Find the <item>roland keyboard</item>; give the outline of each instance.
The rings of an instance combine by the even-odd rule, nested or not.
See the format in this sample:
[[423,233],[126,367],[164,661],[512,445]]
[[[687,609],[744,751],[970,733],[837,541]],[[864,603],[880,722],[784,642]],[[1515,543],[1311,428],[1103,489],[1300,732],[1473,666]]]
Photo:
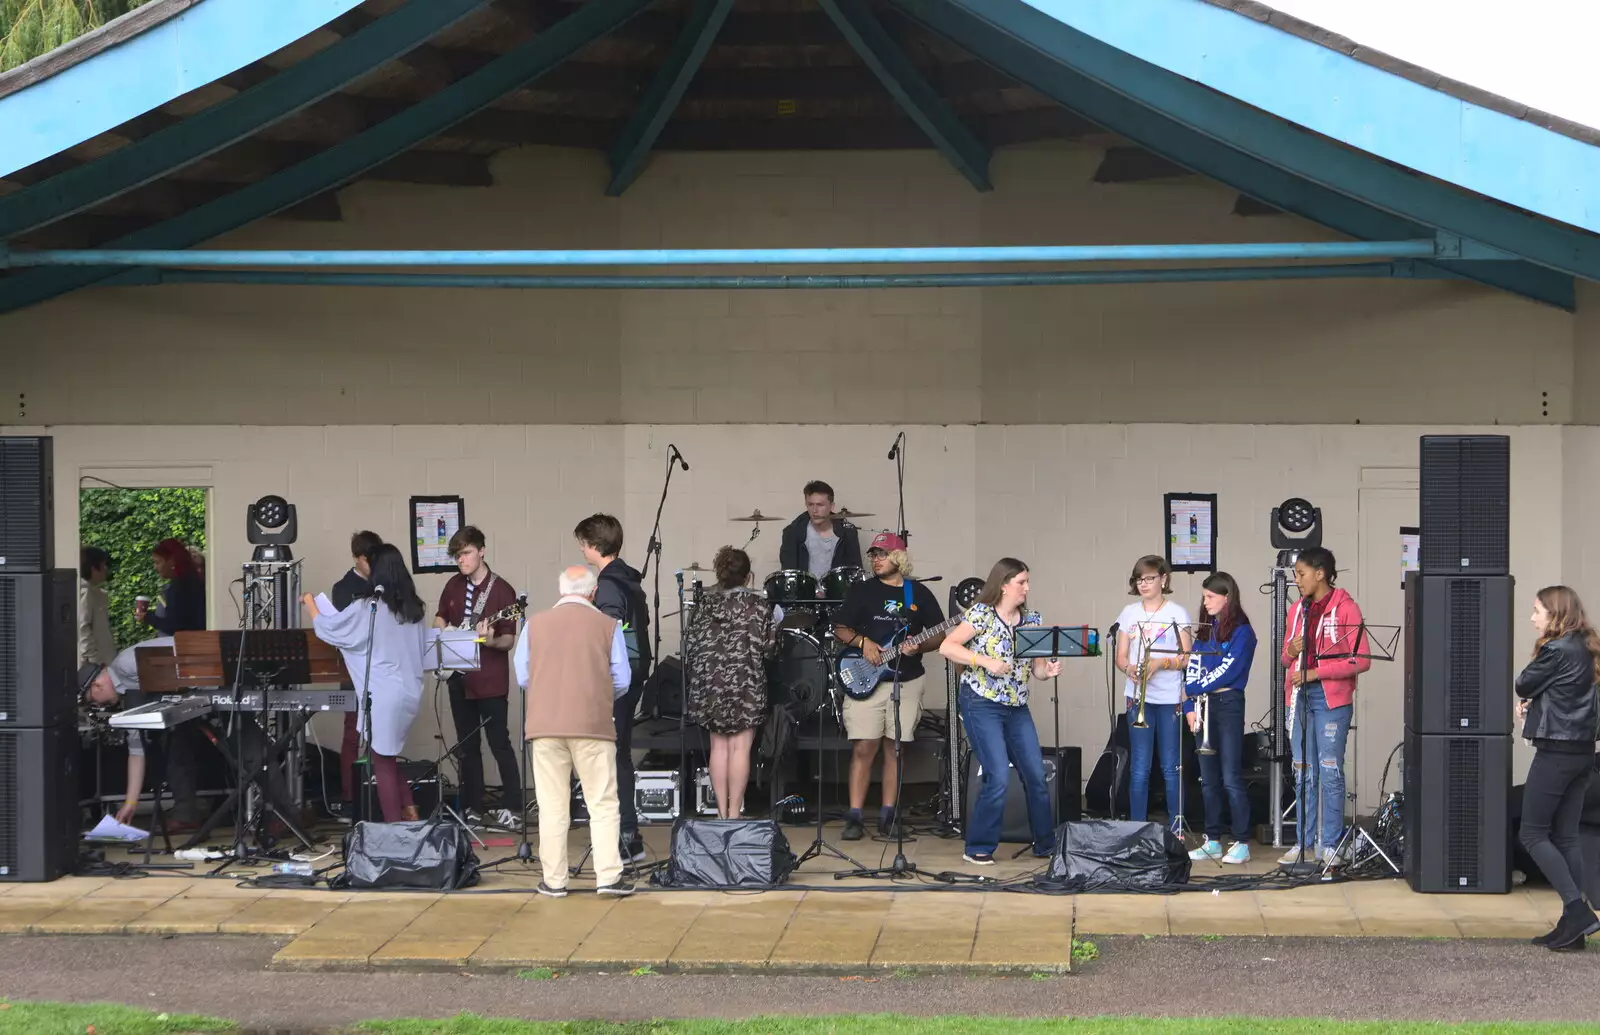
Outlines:
[[289,689],[273,691],[264,695],[259,691],[243,691],[236,708],[234,693],[230,690],[217,690],[185,694],[186,698],[204,700],[214,712],[250,711],[302,711],[355,712],[359,706],[359,693],[348,690]]

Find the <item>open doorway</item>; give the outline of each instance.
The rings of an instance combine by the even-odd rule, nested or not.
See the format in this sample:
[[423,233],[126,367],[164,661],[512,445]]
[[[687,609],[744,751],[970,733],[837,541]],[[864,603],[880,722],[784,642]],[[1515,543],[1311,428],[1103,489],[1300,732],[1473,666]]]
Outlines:
[[81,547],[98,547],[110,554],[110,577],[107,585],[110,628],[118,651],[153,636],[150,626],[138,621],[136,600],[140,597],[149,598],[151,611],[157,606],[163,582],[152,562],[152,549],[165,539],[178,539],[189,547],[203,580],[206,545],[208,489],[193,487],[168,487],[160,488],[81,488],[79,506],[79,540]]

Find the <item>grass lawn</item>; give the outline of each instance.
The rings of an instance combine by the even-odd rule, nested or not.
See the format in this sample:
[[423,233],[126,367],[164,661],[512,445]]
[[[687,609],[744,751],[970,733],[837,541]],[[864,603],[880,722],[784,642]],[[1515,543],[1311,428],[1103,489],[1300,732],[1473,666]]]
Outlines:
[[236,1028],[232,1021],[193,1015],[168,1014],[111,1004],[66,1004],[42,1002],[16,1002],[0,1000],[0,1035],[86,1035],[91,1031],[96,1035],[181,1035],[226,1032]]

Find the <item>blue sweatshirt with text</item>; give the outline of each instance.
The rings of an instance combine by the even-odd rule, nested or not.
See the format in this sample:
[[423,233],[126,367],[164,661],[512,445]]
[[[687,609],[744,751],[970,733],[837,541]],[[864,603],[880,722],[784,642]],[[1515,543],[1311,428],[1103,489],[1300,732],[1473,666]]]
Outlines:
[[1250,625],[1242,624],[1233,630],[1228,639],[1220,644],[1210,639],[1197,641],[1195,645],[1196,653],[1190,655],[1186,671],[1184,712],[1193,711],[1193,698],[1202,694],[1231,689],[1243,690],[1247,683],[1257,644],[1256,634]]

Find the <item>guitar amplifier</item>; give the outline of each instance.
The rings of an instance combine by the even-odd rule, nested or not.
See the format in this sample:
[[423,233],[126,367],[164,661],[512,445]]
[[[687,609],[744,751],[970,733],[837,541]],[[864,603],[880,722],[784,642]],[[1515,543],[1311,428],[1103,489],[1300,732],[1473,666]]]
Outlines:
[[[1053,823],[1079,821],[1082,817],[1081,748],[1075,747],[1042,748],[1041,753],[1047,787],[1050,795]],[[1032,838],[1022,783],[1015,773],[1015,765],[1008,765],[1008,781],[1000,839],[1001,843],[1030,843]],[[969,755],[964,805],[965,816],[969,818],[981,792],[982,770],[974,755]]]

